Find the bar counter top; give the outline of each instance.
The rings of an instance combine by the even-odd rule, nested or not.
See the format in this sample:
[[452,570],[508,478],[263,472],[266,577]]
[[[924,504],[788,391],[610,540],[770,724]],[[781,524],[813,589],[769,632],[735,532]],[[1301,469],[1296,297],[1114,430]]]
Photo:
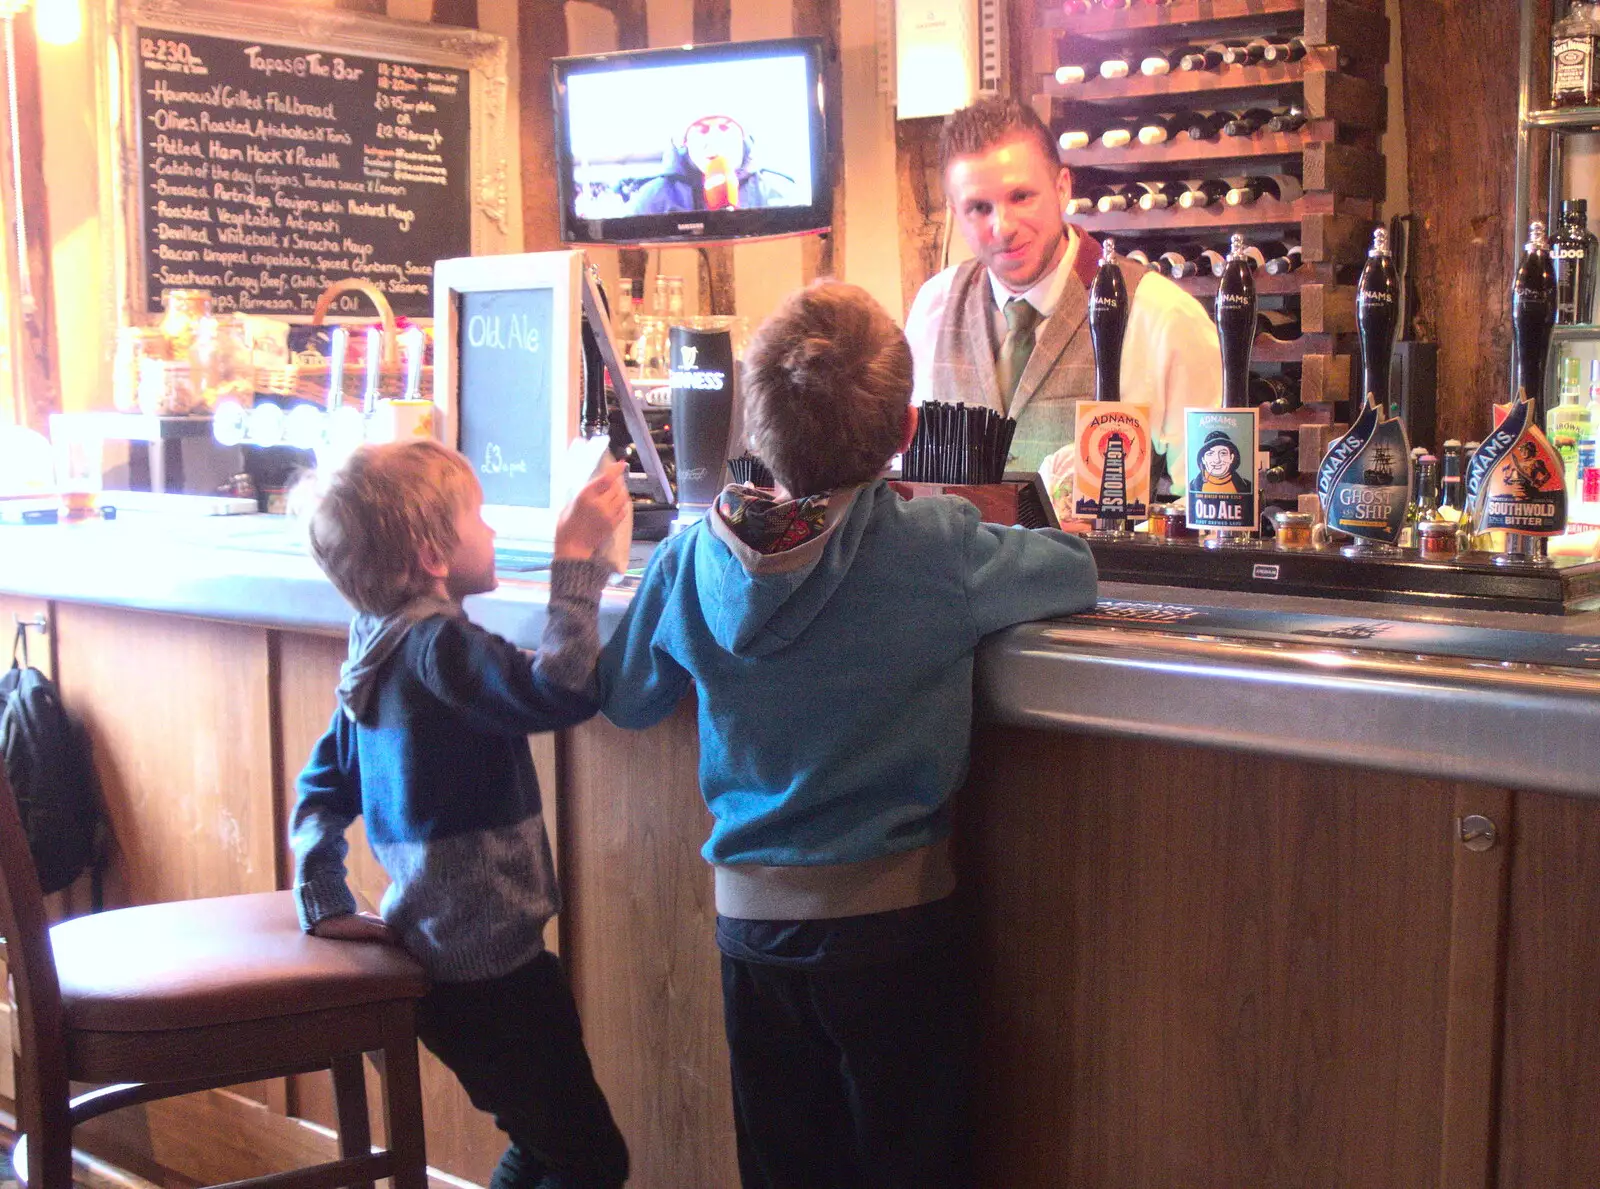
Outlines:
[[[1233,750],[1573,795],[1600,796],[1600,612],[1563,616],[1525,615],[1107,583],[1095,614],[1025,625],[995,636],[979,653],[980,704],[991,719],[1013,725],[1220,746]],[[351,612],[306,554],[291,525],[277,517],[170,517],[130,514],[113,521],[54,526],[0,526],[0,593],[252,624],[299,632],[343,633]],[[548,590],[535,573],[503,576],[499,591],[467,601],[472,619],[526,647],[537,644]],[[625,578],[602,599],[601,632],[608,636],[627,604],[633,580]]]

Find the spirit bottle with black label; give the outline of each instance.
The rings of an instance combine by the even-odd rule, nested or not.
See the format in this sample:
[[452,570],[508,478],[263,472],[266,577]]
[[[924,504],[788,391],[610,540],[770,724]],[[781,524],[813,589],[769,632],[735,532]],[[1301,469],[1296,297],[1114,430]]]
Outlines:
[[1593,319],[1596,274],[1600,264],[1600,239],[1588,230],[1586,199],[1568,199],[1561,202],[1559,224],[1549,246],[1557,284],[1557,322],[1562,324],[1587,323]]
[[1463,460],[1462,443],[1456,439],[1449,439],[1443,443],[1441,485],[1439,508],[1442,518],[1459,521],[1464,511]]
[[1584,0],[1573,0],[1566,16],[1552,26],[1551,72],[1551,103],[1557,107],[1593,105],[1597,99],[1596,55],[1600,42],[1600,27],[1595,20],[1594,5]]

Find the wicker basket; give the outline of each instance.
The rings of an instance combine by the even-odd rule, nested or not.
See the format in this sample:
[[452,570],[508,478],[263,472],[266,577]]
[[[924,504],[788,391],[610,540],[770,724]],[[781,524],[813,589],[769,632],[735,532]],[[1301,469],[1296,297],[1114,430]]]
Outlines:
[[[391,305],[378,288],[366,280],[351,278],[333,283],[320,295],[311,319],[312,327],[323,326],[329,309],[337,297],[347,292],[359,292],[367,296],[376,308],[381,322],[381,356],[378,398],[398,398],[404,394],[405,374],[400,347],[400,335]],[[322,403],[327,399],[331,370],[328,365],[290,364],[256,368],[256,390],[258,394],[307,400]],[[342,401],[349,403],[360,402],[366,394],[366,370],[364,362],[355,362],[347,358],[341,385]],[[419,395],[426,396],[432,392],[432,368],[423,367]]]

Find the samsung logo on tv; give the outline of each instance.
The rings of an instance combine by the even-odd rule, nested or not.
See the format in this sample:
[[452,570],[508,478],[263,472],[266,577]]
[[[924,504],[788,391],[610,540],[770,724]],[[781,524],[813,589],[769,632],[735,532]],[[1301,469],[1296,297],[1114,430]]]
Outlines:
[[685,233],[703,234],[705,230],[705,224],[701,222],[693,223],[681,223],[677,224],[677,231]]

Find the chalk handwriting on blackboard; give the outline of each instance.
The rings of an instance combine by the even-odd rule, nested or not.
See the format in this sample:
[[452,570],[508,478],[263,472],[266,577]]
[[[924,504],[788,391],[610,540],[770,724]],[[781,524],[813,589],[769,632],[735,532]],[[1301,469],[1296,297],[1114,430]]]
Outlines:
[[527,473],[528,465],[525,459],[519,459],[508,462],[504,458],[501,446],[494,442],[489,442],[485,449],[484,460],[480,468],[480,473],[486,475],[514,475]]
[[[215,309],[306,315],[328,284],[354,276],[370,281],[385,294],[398,314],[430,316],[433,260],[471,253],[468,79],[462,70],[167,31],[140,30],[137,38],[141,178],[147,311],[158,312],[167,287],[211,289]],[[346,294],[333,308],[337,315],[372,311],[360,294]]]
[[548,509],[555,494],[551,474],[553,437],[551,351],[546,349],[555,330],[553,290],[546,288],[462,292],[457,322],[459,449],[476,464],[486,503]]
[[538,327],[532,324],[528,316],[519,313],[505,316],[477,314],[469,317],[467,330],[468,342],[471,347],[501,350],[520,350],[537,354],[541,348],[541,335]]

